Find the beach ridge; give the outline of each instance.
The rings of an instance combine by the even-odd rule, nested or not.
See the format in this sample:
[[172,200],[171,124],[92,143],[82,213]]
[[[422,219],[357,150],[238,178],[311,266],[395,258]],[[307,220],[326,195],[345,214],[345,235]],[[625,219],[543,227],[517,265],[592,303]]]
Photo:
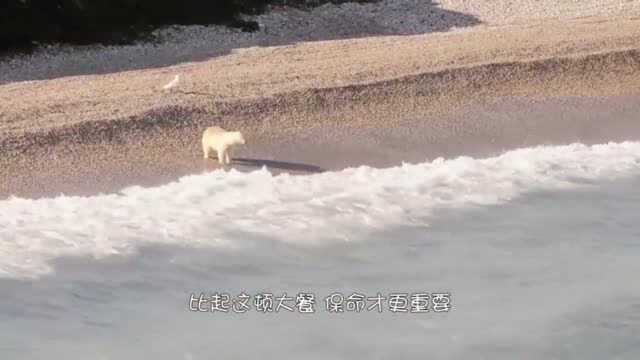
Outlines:
[[[199,104],[201,96],[206,98],[207,94],[185,92],[181,94],[197,99],[180,104],[163,105],[133,116],[108,118],[59,125],[55,124],[44,127],[4,133],[0,138],[0,152],[21,154],[39,147],[53,146],[62,142],[81,144],[103,143],[111,139],[132,136],[139,132],[147,132],[152,129],[166,128],[203,127],[213,121],[221,125],[244,128],[259,126],[260,119],[269,114],[291,112],[303,114],[307,112],[322,111],[323,107],[342,107],[354,102],[364,103],[382,101],[388,102],[398,98],[422,98],[431,102],[430,107],[436,110],[446,104],[448,108],[455,105],[455,99],[462,99],[469,96],[490,96],[507,88],[517,94],[516,87],[524,82],[531,92],[537,88],[548,92],[562,89],[575,95],[588,95],[595,86],[583,86],[579,84],[602,82],[602,76],[607,75],[606,83],[601,86],[608,86],[610,91],[623,93],[628,90],[625,85],[640,79],[640,47],[622,50],[525,61],[515,61],[458,67],[426,73],[407,75],[397,79],[377,81],[365,84],[353,84],[327,88],[312,88],[250,99],[233,99],[213,101]],[[601,95],[603,88],[599,87],[597,92]]]

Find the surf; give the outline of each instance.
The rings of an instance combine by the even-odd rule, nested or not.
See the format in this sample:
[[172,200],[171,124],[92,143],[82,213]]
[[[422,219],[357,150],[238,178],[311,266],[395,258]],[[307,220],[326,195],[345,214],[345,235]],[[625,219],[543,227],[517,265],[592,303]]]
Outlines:
[[34,200],[14,197],[0,202],[0,276],[8,278],[36,278],[53,271],[52,260],[65,256],[89,256],[97,259],[113,256],[133,254],[145,244],[165,244],[192,247],[224,247],[234,251],[242,251],[244,241],[251,237],[264,237],[299,246],[317,246],[348,241],[366,241],[369,234],[392,226],[405,225],[429,226],[429,221],[442,208],[455,209],[502,204],[531,191],[573,189],[581,187],[596,186],[597,182],[640,174],[640,141],[594,145],[574,144],[562,146],[543,146],[509,151],[495,157],[480,159],[465,157],[433,160],[381,169],[364,166],[310,175],[271,174],[266,167],[249,173],[218,170],[205,174],[188,176],[162,186],[147,188],[136,186],[127,188],[116,194],[100,194],[88,197],[59,196]]

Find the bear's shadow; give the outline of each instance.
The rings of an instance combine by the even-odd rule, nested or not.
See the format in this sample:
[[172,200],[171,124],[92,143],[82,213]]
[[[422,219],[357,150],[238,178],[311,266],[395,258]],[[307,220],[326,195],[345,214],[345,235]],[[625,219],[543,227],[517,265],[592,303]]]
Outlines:
[[232,158],[232,165],[237,165],[253,167],[261,167],[265,166],[268,168],[283,170],[304,172],[311,173],[320,173],[326,171],[326,170],[318,166],[307,164],[301,163],[287,162],[271,160],[262,159],[240,158]]

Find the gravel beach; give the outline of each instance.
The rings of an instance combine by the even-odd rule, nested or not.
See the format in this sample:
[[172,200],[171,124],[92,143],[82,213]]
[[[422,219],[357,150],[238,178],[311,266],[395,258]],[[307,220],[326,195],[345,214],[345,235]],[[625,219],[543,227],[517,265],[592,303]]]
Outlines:
[[486,2],[463,0],[382,0],[377,2],[364,4],[346,3],[340,5],[328,4],[305,11],[293,8],[275,7],[265,14],[247,18],[259,22],[260,30],[256,32],[246,32],[221,26],[174,26],[154,31],[159,43],[143,43],[127,46],[71,46],[49,45],[29,56],[18,56],[0,61],[0,84],[15,81],[53,78],[62,76],[105,73],[165,66],[194,61],[204,61],[216,56],[228,55],[235,49],[292,45],[300,42],[397,35],[417,35],[433,33],[467,32],[498,26],[526,26],[544,23],[551,20],[559,22],[593,18],[640,17],[640,2],[621,0],[594,0],[572,1],[538,0],[497,0]]
[[[174,27],[157,31],[160,43],[125,46],[49,47],[27,56],[4,58],[0,63],[0,196],[40,196],[62,192],[82,194],[116,190],[129,185],[169,181],[183,175],[217,167],[213,163],[202,164],[197,143],[203,126],[217,125],[244,130],[251,145],[239,153],[249,168],[264,165],[277,169],[303,173],[363,164],[385,166],[437,156],[480,155],[520,146],[575,141],[597,142],[640,138],[636,108],[640,93],[640,3],[635,1],[495,1],[490,4],[458,0],[439,1],[397,1],[363,4],[324,5],[308,12],[280,7],[254,18],[262,27],[258,33],[245,33],[216,26]],[[178,74],[182,76],[179,85],[167,92],[161,88]],[[619,115],[608,131],[600,127],[613,111]],[[501,116],[521,120],[500,121]],[[523,131],[523,123],[532,126]]]

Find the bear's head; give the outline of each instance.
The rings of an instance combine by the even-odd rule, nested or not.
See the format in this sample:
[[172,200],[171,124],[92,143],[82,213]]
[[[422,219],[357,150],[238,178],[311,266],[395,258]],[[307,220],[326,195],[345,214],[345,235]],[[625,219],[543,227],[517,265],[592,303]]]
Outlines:
[[241,132],[237,131],[235,132],[234,133],[234,139],[236,143],[244,145],[246,142]]

